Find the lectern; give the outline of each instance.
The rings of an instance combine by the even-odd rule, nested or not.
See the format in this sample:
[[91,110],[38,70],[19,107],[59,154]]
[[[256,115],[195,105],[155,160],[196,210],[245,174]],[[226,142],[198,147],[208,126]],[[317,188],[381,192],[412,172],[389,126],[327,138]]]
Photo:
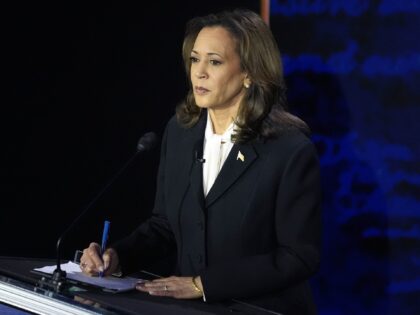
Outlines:
[[[139,314],[191,315],[228,314],[255,314],[259,315],[280,314],[251,304],[239,301],[228,301],[224,303],[211,304],[198,300],[178,300],[170,298],[156,297],[137,291],[133,291],[121,293],[110,293],[97,288],[77,283],[71,283],[66,289],[59,293],[40,287],[39,281],[41,276],[32,272],[32,269],[54,264],[53,260],[34,259],[18,257],[0,257],[0,303],[25,311],[37,314],[51,314],[55,315],[68,314],[120,314],[124,315]],[[140,278],[151,278],[146,272],[135,275]]]

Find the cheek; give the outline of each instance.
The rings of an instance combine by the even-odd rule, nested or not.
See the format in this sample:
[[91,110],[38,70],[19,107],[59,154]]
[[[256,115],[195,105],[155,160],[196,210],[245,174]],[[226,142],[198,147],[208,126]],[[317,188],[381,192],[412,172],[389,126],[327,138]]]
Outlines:
[[191,65],[189,75],[190,82],[191,81],[192,83],[193,79],[193,73],[194,69]]
[[193,63],[192,62],[189,68],[189,78],[191,81],[195,81],[193,80],[196,79],[197,68],[197,64]]
[[236,75],[228,75],[224,74],[226,75],[221,75],[217,77],[216,76],[216,81],[219,88],[222,91],[230,90],[236,86],[238,81],[238,76]]
[[237,76],[233,76],[235,77],[231,77],[223,81],[220,86],[222,92],[223,90],[224,94],[235,94],[241,90],[243,85],[243,83],[241,79],[241,77]]

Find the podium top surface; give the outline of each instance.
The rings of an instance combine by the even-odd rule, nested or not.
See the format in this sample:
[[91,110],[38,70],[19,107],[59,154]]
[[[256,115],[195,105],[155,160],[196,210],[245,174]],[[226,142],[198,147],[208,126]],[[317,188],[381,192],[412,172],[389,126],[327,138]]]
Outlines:
[[[172,298],[158,297],[151,296],[145,293],[137,291],[132,291],[121,293],[112,293],[103,291],[98,288],[86,286],[79,284],[72,285],[62,293],[58,293],[46,289],[40,288],[39,283],[41,276],[32,272],[33,269],[48,265],[54,264],[53,260],[34,258],[12,257],[0,257],[0,301],[7,303],[8,301],[1,298],[1,294],[5,292],[10,295],[10,290],[19,290],[27,295],[29,291],[32,295],[31,299],[39,299],[45,303],[60,303],[59,306],[66,306],[85,311],[81,313],[74,312],[74,314],[178,314],[186,315],[207,314],[279,314],[249,304],[238,301],[230,301],[223,303],[206,303],[200,300],[177,300]],[[49,300],[45,300],[47,296]],[[34,310],[26,309],[30,311]]]

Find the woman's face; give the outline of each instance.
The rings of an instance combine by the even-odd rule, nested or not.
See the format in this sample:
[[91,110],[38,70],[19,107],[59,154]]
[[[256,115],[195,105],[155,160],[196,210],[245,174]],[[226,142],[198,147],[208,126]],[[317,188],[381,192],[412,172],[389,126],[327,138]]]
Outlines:
[[239,105],[242,98],[245,93],[244,82],[247,74],[241,70],[240,59],[235,49],[235,44],[234,40],[228,31],[221,27],[205,27],[199,33],[194,44],[191,54],[191,67],[190,72],[192,85],[196,104],[200,107],[212,109],[221,109]]

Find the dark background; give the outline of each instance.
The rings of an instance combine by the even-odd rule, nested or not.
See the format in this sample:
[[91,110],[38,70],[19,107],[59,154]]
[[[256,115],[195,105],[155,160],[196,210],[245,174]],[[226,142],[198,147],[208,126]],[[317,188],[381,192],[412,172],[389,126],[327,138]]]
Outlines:
[[[181,101],[186,91],[186,80],[182,63],[181,50],[185,24],[192,17],[239,6],[259,11],[259,1],[213,1],[209,4],[184,1],[172,4],[158,1],[142,6],[107,5],[95,6],[12,6],[5,12],[7,24],[3,46],[6,52],[3,62],[5,68],[6,94],[3,100],[3,117],[1,180],[0,254],[5,255],[17,255],[50,257],[54,256],[55,240],[64,229],[134,152],[139,137],[147,131],[155,131],[160,137],[167,121],[173,114],[176,104]],[[129,232],[150,213],[153,203],[159,149],[140,157],[136,163],[99,202],[63,243],[65,255],[70,258],[75,248],[85,248],[91,240],[99,241],[104,218],[112,220],[111,238],[115,240]]]
[[[275,1],[271,0],[271,27],[282,51],[291,110],[309,123],[319,152],[322,170],[324,238],[321,271],[311,282],[321,314],[419,314],[417,299],[420,295],[420,170],[419,121],[420,79],[420,1],[406,0]],[[59,235],[134,152],[139,136],[151,130],[161,135],[165,125],[186,92],[186,80],[182,63],[181,48],[185,24],[192,17],[237,7],[259,11],[259,1],[230,1],[181,1],[153,2],[134,7],[121,5],[82,6],[10,5],[3,10],[5,25],[2,35],[4,92],[2,98],[0,236],[0,254],[33,257],[53,257],[56,239]],[[125,235],[146,218],[152,209],[159,148],[140,157],[67,237],[62,245],[65,257],[70,258],[76,248],[85,248],[90,241],[99,241],[104,219],[111,219],[111,241]]]

